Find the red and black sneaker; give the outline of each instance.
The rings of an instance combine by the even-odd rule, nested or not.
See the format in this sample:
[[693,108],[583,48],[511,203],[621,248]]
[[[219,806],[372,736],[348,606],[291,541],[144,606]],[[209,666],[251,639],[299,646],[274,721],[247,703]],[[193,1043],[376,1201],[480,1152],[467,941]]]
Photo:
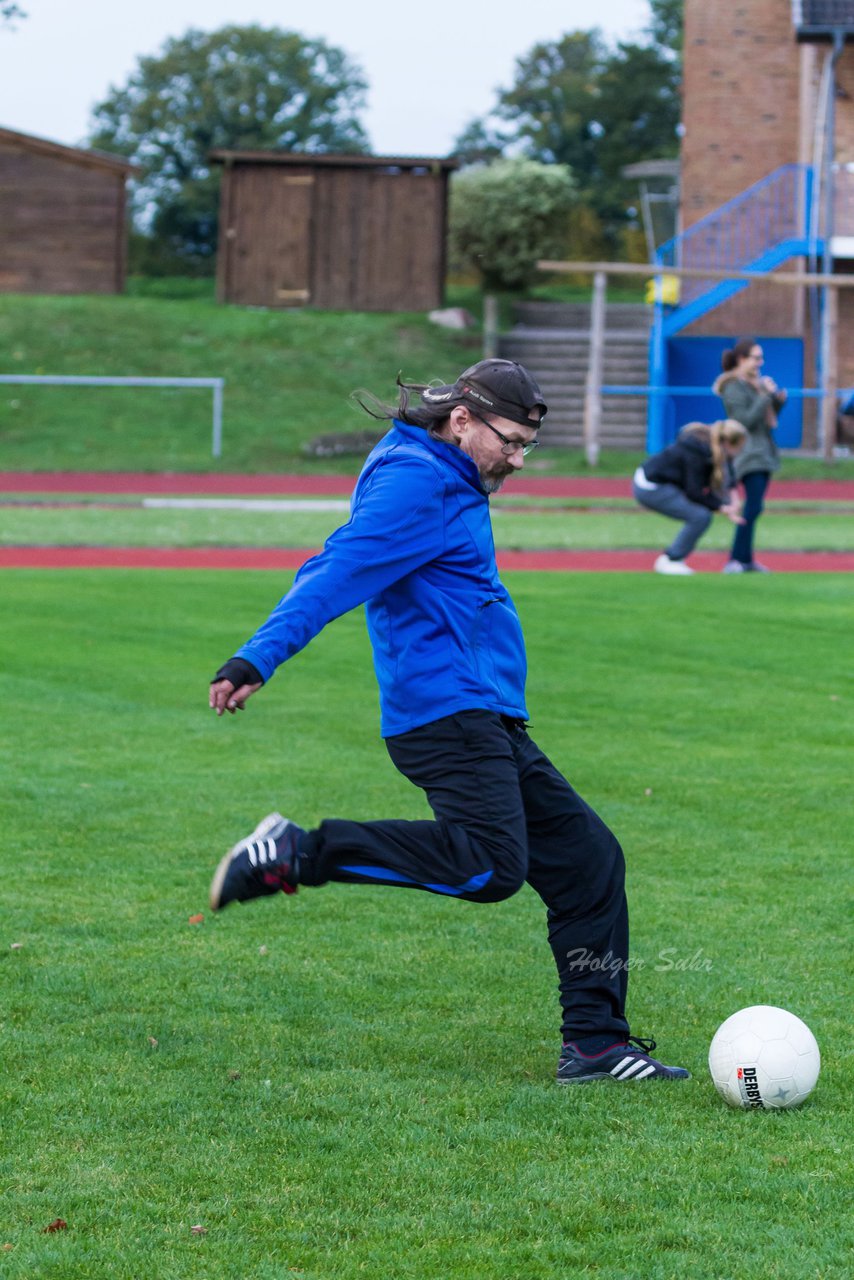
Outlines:
[[292,894],[297,892],[297,843],[304,830],[275,812],[262,820],[251,834],[240,841],[226,854],[217,867],[210,889],[210,907],[216,912],[235,901],[245,901],[279,892]]
[[573,1043],[564,1044],[557,1068],[557,1081],[561,1084],[583,1083],[601,1079],[610,1079],[621,1082],[660,1079],[690,1079],[690,1072],[680,1067],[666,1066],[649,1055],[657,1048],[655,1040],[643,1040],[630,1035],[626,1040],[620,1041],[594,1054],[585,1054]]

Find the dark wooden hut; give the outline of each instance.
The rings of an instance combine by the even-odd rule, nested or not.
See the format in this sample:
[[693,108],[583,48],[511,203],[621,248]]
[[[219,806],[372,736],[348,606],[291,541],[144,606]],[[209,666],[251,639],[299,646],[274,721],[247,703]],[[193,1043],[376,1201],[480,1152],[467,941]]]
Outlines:
[[359,155],[327,155],[219,150],[210,159],[223,165],[217,274],[219,299],[226,302],[274,307],[309,306],[322,309],[421,311],[441,306],[444,290],[448,179],[457,162],[452,159],[382,157]]
[[0,127],[0,291],[54,294],[122,292],[125,283],[127,237],[125,180],[139,170],[124,158],[60,144]]

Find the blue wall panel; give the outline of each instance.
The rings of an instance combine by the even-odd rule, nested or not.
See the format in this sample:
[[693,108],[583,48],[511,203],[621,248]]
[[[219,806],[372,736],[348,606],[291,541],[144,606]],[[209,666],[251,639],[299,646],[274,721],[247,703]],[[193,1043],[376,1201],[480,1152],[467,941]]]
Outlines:
[[[724,350],[733,346],[738,338],[713,336],[709,337],[674,337],[667,341],[667,386],[699,387],[710,386],[721,371],[721,357]],[[760,338],[756,340],[761,344],[765,357],[763,372],[773,378],[780,387],[803,388],[803,341],[797,338]],[[723,416],[722,401],[710,391],[707,395],[678,395],[668,397],[665,420],[667,437],[671,441],[686,423],[694,421],[712,422]],[[782,408],[776,433],[777,444],[783,448],[797,448],[801,446],[803,419],[803,399],[794,396]]]

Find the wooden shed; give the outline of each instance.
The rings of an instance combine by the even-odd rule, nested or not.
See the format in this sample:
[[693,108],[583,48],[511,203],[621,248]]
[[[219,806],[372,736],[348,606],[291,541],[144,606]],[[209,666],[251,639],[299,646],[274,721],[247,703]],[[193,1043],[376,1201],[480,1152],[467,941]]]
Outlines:
[[49,294],[116,293],[125,289],[127,232],[126,217],[126,179],[138,169],[124,158],[60,144],[0,127],[0,291]]
[[457,162],[452,159],[412,158],[219,150],[210,159],[223,164],[217,273],[218,295],[221,301],[273,307],[304,306],[326,309],[377,311],[423,311],[442,306],[445,274],[448,179]]

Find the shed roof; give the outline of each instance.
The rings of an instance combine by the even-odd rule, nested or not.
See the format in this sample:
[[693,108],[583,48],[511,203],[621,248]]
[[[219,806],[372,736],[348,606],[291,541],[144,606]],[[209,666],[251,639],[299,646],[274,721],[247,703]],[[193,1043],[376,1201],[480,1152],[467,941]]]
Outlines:
[[103,152],[60,144],[38,137],[0,127],[0,142],[19,146],[36,153],[78,164],[86,167],[99,168],[131,176],[141,172],[141,168],[125,158]]
[[459,162],[456,157],[379,156],[356,153],[349,154],[311,153],[274,150],[245,150],[217,149],[209,152],[209,159],[216,163],[258,163],[276,165],[298,165],[303,167],[374,168],[382,169],[395,168],[406,169],[423,168],[447,170],[457,169]]

